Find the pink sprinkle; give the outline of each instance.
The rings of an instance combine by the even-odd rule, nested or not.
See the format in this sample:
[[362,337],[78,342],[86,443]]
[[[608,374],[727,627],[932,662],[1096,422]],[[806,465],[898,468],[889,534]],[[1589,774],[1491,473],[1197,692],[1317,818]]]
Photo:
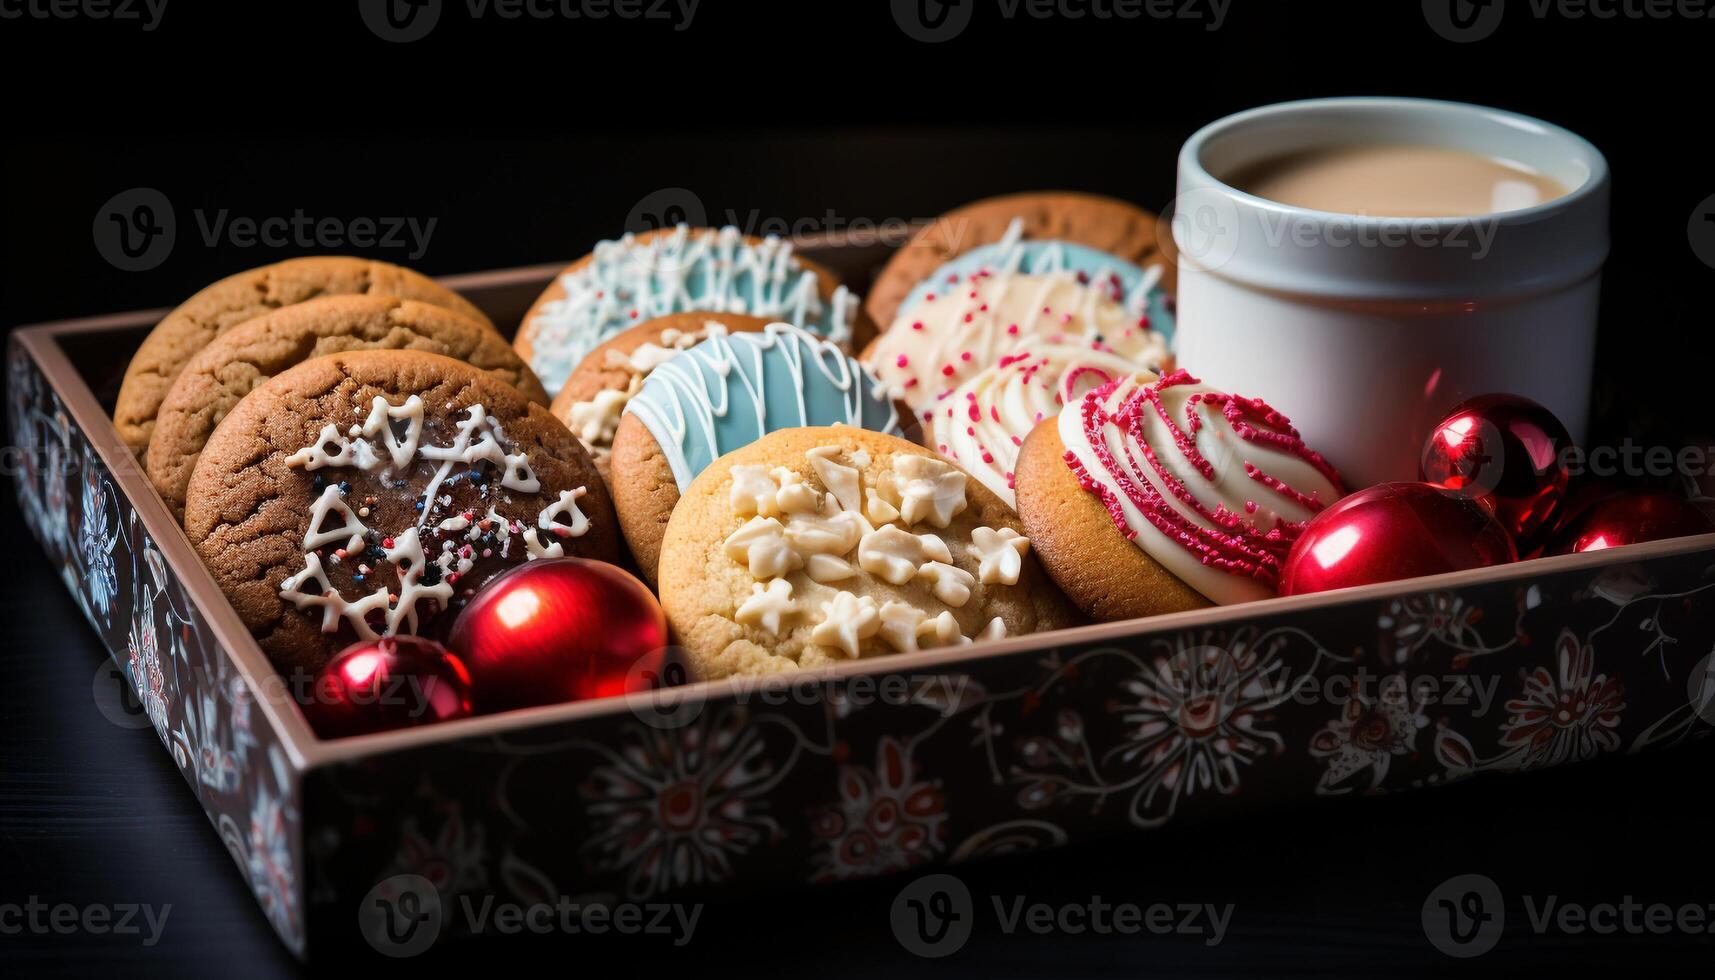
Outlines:
[[920,321],[913,322],[911,329],[915,330],[920,331],[924,329],[924,324]]
[[1019,326],[1015,323],[1007,327],[1007,333],[1011,335],[1017,335],[1019,331]]
[[897,359],[896,364],[898,368],[906,368],[908,365],[908,356],[902,353]]
[[955,367],[951,364],[946,364],[941,370],[942,375],[950,377],[955,373]]
[[930,292],[925,295],[925,301],[934,301],[936,297],[934,293]]
[[906,381],[903,387],[907,389],[912,388],[918,385],[919,381],[917,378],[913,377]]

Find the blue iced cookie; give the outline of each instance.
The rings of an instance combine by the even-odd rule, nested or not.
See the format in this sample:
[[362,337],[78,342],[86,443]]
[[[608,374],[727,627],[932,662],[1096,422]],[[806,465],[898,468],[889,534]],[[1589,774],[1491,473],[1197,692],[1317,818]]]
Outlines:
[[612,492],[625,536],[640,567],[653,582],[659,559],[660,543],[674,505],[690,482],[715,459],[777,430],[810,426],[848,425],[905,437],[900,411],[878,380],[839,346],[786,323],[773,323],[760,333],[715,335],[654,368],[628,403],[615,436],[611,460]]
[[742,235],[735,227],[693,229],[681,226],[599,242],[592,253],[562,271],[522,319],[515,345],[552,396],[588,352],[624,329],[653,318],[688,311],[746,314],[791,322],[838,343],[850,343],[861,323],[858,300],[829,270],[795,253],[792,244],[775,237],[759,238]]

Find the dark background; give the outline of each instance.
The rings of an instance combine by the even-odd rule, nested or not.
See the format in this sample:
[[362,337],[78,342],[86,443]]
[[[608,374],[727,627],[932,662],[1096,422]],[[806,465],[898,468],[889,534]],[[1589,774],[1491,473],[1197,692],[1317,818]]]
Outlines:
[[[1715,188],[1707,150],[1713,19],[1543,16],[1516,0],[1491,38],[1457,45],[1435,34],[1416,0],[1235,0],[1220,31],[1178,20],[1002,19],[996,0],[979,0],[962,36],[933,46],[907,38],[883,1],[775,3],[703,0],[685,32],[660,22],[471,19],[455,0],[425,40],[387,44],[364,28],[353,2],[170,2],[157,30],[86,19],[0,19],[0,74],[7,91],[0,324],[172,305],[216,277],[314,249],[205,245],[193,215],[436,218],[424,255],[379,247],[366,253],[440,274],[573,259],[622,228],[641,200],[670,187],[690,190],[712,220],[813,221],[818,227],[932,215],[987,194],[1049,187],[1102,191],[1157,209],[1171,199],[1176,148],[1193,129],[1230,111],[1289,98],[1346,94],[1412,94],[1475,101],[1536,115],[1579,131],[1607,153],[1614,175],[1613,255],[1607,269],[1595,439],[1660,442],[1707,430],[1707,292],[1715,273],[1694,255],[1686,230]],[[1418,910],[1430,888],[1456,872],[1488,873],[1505,889],[1577,899],[1715,902],[1705,747],[1390,800],[1352,801],[1209,827],[1180,829],[960,872],[978,897],[1026,890],[1043,900],[1236,902],[1234,932],[1214,951],[1186,941],[1113,937],[1012,938],[983,928],[951,961],[914,960],[894,944],[886,914],[899,881],[762,898],[707,912],[697,942],[684,952],[588,941],[555,945],[534,969],[595,970],[621,952],[639,969],[710,973],[1061,975],[1409,974],[1579,965],[1709,974],[1711,937],[1537,939],[1516,928],[1475,966],[1444,958],[1424,941]],[[88,693],[100,651],[11,509],[9,484],[0,529],[0,900],[172,903],[162,943],[0,937],[0,971],[184,976],[241,969],[274,976],[292,968],[155,737],[106,723]],[[178,216],[177,245],[148,272],[116,272],[93,247],[93,217],[112,195],[139,186],[161,190]],[[495,970],[493,944],[400,969]]]

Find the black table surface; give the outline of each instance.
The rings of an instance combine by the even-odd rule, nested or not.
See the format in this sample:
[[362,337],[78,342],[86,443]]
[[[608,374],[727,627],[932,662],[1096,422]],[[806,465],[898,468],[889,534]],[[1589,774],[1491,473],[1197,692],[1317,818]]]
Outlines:
[[[974,897],[977,919],[969,942],[947,959],[919,959],[894,937],[889,908],[909,877],[750,898],[705,909],[691,943],[676,948],[656,938],[560,937],[554,942],[497,938],[444,946],[400,968],[464,974],[524,947],[571,968],[621,957],[643,976],[669,969],[714,975],[914,976],[1439,975],[1578,965],[1663,975],[1680,971],[1708,976],[1715,936],[1535,932],[1528,903],[1696,905],[1715,905],[1715,840],[1705,784],[1715,759],[1715,742],[1674,750],[1394,797],[1342,800],[962,867],[957,872]],[[223,846],[151,728],[121,728],[102,715],[91,683],[105,656],[54,572],[16,518],[8,482],[0,531],[5,570],[0,596],[0,687],[0,929],[8,903],[170,907],[156,943],[144,947],[144,936],[0,934],[0,974],[196,977],[242,969],[248,977],[286,976],[303,971],[275,938]],[[1196,903],[1232,908],[1230,925],[1217,946],[1193,936],[1007,932],[995,903],[1010,909],[1018,896],[1049,905]],[[1449,877],[1469,873],[1488,875],[1506,895],[1508,925],[1497,947],[1477,960],[1448,959],[1427,940],[1421,910],[1430,892]]]

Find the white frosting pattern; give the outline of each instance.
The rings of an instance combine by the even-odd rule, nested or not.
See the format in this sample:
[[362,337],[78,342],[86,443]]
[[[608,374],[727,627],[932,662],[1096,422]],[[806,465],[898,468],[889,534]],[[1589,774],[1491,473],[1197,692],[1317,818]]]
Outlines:
[[[440,490],[459,465],[473,473],[483,461],[497,467],[499,488],[533,494],[541,489],[525,453],[509,453],[503,428],[480,404],[471,405],[456,424],[454,441],[448,446],[424,445],[425,407],[421,397],[413,395],[397,406],[376,395],[363,422],[345,428],[325,424],[314,442],[286,458],[287,465],[309,471],[342,466],[374,476],[382,487],[404,488],[403,475],[420,461],[436,464],[419,499],[417,523],[391,535],[371,529],[363,520],[372,514],[373,497],[354,510],[347,481],[327,483],[312,506],[303,540],[304,568],[283,580],[278,595],[300,609],[321,609],[321,632],[335,633],[343,620],[363,640],[417,631],[422,602],[441,609],[453,598],[455,580],[475,566],[476,558],[492,556],[494,535],[505,534],[498,553],[506,558],[513,536],[522,537],[529,559],[563,555],[560,540],[542,541],[545,534],[557,539],[583,536],[591,524],[576,503],[587,491],[582,487],[563,492],[538,514],[535,527],[527,528],[497,513],[491,504],[482,517],[468,510],[430,524],[435,511],[451,502]],[[355,600],[347,599],[329,580],[329,565],[351,564],[353,582],[365,582],[376,570],[370,563],[390,563],[399,582],[396,593],[382,586]],[[440,549],[431,558],[422,541],[425,532],[440,539]]]
[[821,299],[817,275],[796,258],[791,244],[773,236],[750,243],[735,227],[695,230],[681,224],[669,234],[643,239],[631,234],[598,244],[587,264],[558,278],[564,296],[544,304],[522,329],[531,349],[531,366],[551,393],[557,392],[574,367],[599,344],[625,327],[671,313],[695,310],[781,318],[801,325],[825,324],[824,334],[837,343],[850,339],[857,299],[843,287],[836,288],[828,304]]
[[711,336],[724,335],[727,327],[717,321],[707,321],[700,329],[685,331],[670,327],[661,331],[656,342],[644,342],[627,355],[614,350],[607,351],[605,367],[627,371],[626,386],[621,389],[605,388],[588,400],[572,403],[563,413],[563,419],[599,465],[604,465],[611,459],[612,445],[623,410],[640,389],[648,374],[683,351]]
[[[867,455],[825,445],[807,451],[809,466],[826,490],[818,490],[788,468],[746,464],[732,467],[728,499],[735,515],[745,519],[723,543],[723,552],[755,578],[750,594],[732,614],[735,622],[781,637],[795,617],[809,617],[809,642],[848,657],[859,657],[865,641],[874,638],[895,652],[1004,637],[1005,622],[997,617],[967,638],[954,611],[970,605],[978,587],[1017,585],[1029,542],[1012,528],[977,527],[956,552],[941,535],[910,529],[920,522],[942,529],[967,508],[965,474],[942,460],[910,453],[897,454],[872,486],[865,487],[862,468],[870,463]],[[976,573],[955,563],[956,558],[974,566]]]

